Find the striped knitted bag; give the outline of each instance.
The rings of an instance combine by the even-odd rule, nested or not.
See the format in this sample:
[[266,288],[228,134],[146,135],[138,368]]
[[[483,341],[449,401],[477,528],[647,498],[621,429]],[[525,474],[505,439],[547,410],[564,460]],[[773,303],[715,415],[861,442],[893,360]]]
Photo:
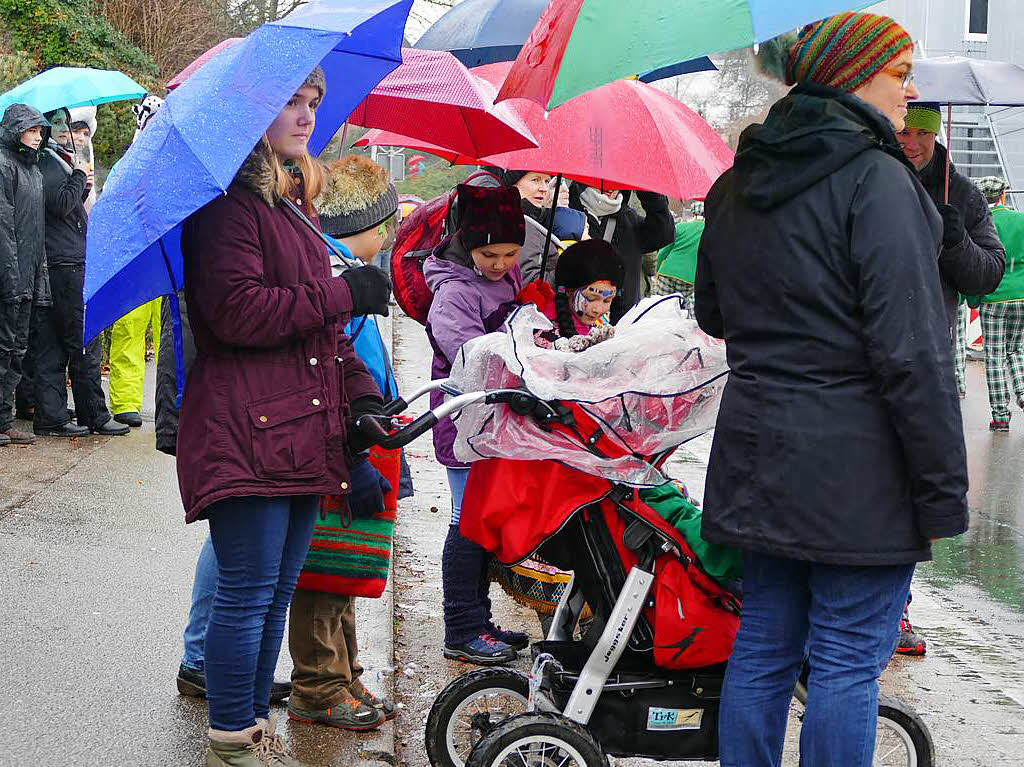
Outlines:
[[318,520],[308,554],[296,588],[351,596],[378,598],[384,592],[389,572],[396,512],[393,508],[368,518],[351,519],[346,526],[342,513],[345,507],[341,496],[325,496],[322,501],[322,510],[326,518]]

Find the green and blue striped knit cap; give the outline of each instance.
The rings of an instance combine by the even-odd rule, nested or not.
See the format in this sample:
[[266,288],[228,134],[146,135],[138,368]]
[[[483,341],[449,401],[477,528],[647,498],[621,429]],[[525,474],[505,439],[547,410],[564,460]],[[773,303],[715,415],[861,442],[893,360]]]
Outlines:
[[804,27],[795,45],[791,48],[786,74],[786,83],[812,82],[852,93],[869,81],[905,50],[913,50],[913,43],[907,32],[891,18],[871,13],[844,12]]

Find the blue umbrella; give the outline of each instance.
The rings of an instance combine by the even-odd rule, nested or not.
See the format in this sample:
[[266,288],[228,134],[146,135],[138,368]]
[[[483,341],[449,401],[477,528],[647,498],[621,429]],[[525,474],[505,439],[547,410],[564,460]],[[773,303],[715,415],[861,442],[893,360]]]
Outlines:
[[85,338],[86,342],[129,311],[161,295],[173,294],[184,286],[180,226],[187,217],[227,189],[245,159],[288,100],[317,65],[323,66],[328,88],[310,142],[310,151],[320,153],[349,114],[379,81],[401,63],[402,32],[413,0],[315,0],[279,21],[263,25],[243,41],[221,52],[169,95],[165,103],[115,168],[91,215],[87,242]]
[[[449,51],[469,68],[502,61],[514,61],[549,0],[465,0],[450,9],[424,32],[414,47],[419,49]],[[717,69],[707,56],[694,60],[660,68],[641,76],[641,80],[648,83],[682,74]]]
[[65,107],[95,106],[106,103],[140,98],[146,94],[147,89],[120,71],[73,67],[55,67],[33,77],[0,96],[0,115],[13,103],[25,103],[44,113]]

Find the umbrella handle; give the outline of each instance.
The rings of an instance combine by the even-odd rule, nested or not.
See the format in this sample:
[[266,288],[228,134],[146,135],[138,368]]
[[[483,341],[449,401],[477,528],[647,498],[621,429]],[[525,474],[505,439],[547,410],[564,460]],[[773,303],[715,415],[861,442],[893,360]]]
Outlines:
[[549,215],[544,247],[542,254],[539,275],[541,280],[546,280],[546,266],[551,245],[553,225],[558,201],[558,194],[564,174],[560,173],[557,176],[552,199],[551,211]]
[[345,146],[349,129],[350,123],[346,120],[343,126],[341,139],[340,143],[340,147],[339,158],[344,157],[346,152],[345,150]]
[[293,202],[287,198],[282,196],[277,199],[282,203],[290,210],[344,263],[352,268],[362,266],[362,263],[354,259],[347,257],[332,243],[323,234]]
[[945,172],[944,193],[944,202],[948,205],[949,197],[949,190],[952,146],[952,137],[951,133],[952,121],[952,103],[947,106],[947,131],[946,135],[948,144],[946,154]]

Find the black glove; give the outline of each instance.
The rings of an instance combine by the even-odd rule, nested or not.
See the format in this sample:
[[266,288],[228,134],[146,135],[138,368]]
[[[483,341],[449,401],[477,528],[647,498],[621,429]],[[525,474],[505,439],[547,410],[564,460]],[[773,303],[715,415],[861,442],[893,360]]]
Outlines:
[[347,500],[350,513],[353,518],[368,518],[384,512],[384,495],[391,491],[391,485],[373,466],[367,459],[361,457],[350,468],[350,481],[351,489]]
[[939,204],[938,209],[942,217],[943,223],[943,237],[942,242],[945,247],[954,247],[963,243],[967,235],[964,225],[963,217],[959,211],[951,205],[945,204]]
[[388,316],[389,312],[388,302],[391,294],[392,282],[386,273],[375,266],[368,265],[348,269],[341,274],[341,278],[345,280],[351,292],[353,305],[353,314],[358,315],[374,314]]
[[383,402],[375,396],[363,396],[353,401],[350,405],[351,420],[347,428],[347,442],[350,453],[354,455],[359,454],[369,449],[374,443],[368,439],[356,428],[355,423],[358,418],[363,415],[381,415],[383,411]]

